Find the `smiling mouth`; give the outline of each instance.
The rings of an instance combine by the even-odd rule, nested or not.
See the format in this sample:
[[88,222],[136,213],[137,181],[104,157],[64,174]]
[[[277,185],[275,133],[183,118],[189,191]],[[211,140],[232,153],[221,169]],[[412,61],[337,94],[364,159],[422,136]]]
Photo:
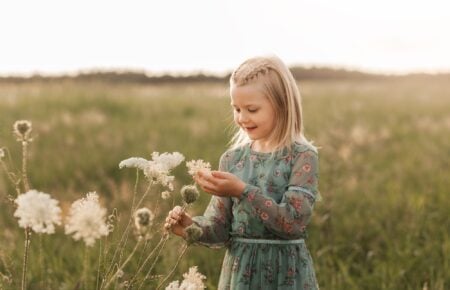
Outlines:
[[250,131],[251,131],[257,128],[258,127],[245,127],[245,130]]

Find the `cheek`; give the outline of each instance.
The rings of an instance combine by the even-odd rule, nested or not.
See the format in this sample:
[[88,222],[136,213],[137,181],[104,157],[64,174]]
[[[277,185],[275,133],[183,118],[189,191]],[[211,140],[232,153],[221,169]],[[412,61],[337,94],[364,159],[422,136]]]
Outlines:
[[238,114],[234,113],[233,115],[233,119],[236,124],[239,124],[238,119]]

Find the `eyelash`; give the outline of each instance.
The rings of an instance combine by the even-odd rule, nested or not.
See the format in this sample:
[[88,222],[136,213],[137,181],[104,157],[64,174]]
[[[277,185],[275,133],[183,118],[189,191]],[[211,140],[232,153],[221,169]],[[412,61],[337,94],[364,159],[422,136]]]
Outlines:
[[[248,109],[248,112],[253,113],[257,112],[258,109]],[[234,110],[239,113],[240,111],[240,110],[235,108]]]

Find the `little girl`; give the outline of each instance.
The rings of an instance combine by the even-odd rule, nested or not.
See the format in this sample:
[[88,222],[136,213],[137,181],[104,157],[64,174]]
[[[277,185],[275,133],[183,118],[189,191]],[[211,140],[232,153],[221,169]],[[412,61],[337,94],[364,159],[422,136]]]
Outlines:
[[231,148],[221,156],[219,170],[210,174],[200,173],[194,178],[197,184],[206,192],[212,195],[210,202],[203,216],[191,217],[177,207],[170,211],[165,226],[170,227],[173,233],[185,238],[184,228],[195,223],[203,229],[203,234],[196,243],[210,247],[226,246],[227,250],[223,261],[218,290],[261,289],[318,289],[313,263],[305,242],[307,236],[306,228],[310,220],[314,204],[319,195],[318,188],[318,150],[306,140],[303,134],[302,109],[300,96],[295,80],[286,65],[278,57],[259,57],[249,59],[240,65],[232,74],[230,80],[231,105],[234,113],[234,120],[239,130],[233,138]]

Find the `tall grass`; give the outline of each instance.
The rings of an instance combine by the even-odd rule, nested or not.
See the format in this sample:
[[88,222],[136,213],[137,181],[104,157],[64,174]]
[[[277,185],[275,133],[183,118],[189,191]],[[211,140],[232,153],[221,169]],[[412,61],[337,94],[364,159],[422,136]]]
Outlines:
[[[320,146],[320,175],[319,188],[325,200],[316,205],[307,243],[312,255],[319,282],[322,289],[435,289],[448,289],[450,285],[450,236],[449,162],[450,150],[450,85],[440,80],[388,80],[379,81],[320,81],[299,83],[303,99],[306,136]],[[56,84],[1,84],[0,89],[0,147],[7,146],[13,156],[20,156],[20,150],[11,134],[11,127],[16,119],[32,120],[36,137],[29,149],[29,178],[34,187],[49,193],[62,202],[61,206],[66,212],[71,202],[86,192],[96,190],[107,208],[119,212],[118,227],[124,227],[128,217],[121,214],[127,211],[134,184],[134,171],[119,171],[118,162],[131,156],[149,157],[152,151],[166,152],[179,151],[189,159],[205,159],[216,167],[230,137],[231,113],[226,85],[199,84],[139,85],[67,82]],[[43,276],[48,289],[74,289],[81,276],[84,262],[83,245],[64,236],[61,228],[56,234],[42,239],[45,268],[41,267],[37,256],[39,243],[31,242],[28,280],[30,289],[38,289]],[[19,288],[23,248],[23,235],[13,216],[13,208],[8,196],[15,196],[15,189],[9,185],[3,173],[0,178],[1,211],[0,216],[0,289],[15,289]],[[177,278],[193,264],[208,277],[206,282],[210,290],[216,288],[224,251],[195,246],[188,250],[175,273]],[[177,237],[167,241],[165,252],[155,268],[156,275],[169,272],[177,259],[182,242]],[[200,200],[190,211],[193,215],[202,214],[210,197],[202,193]],[[179,181],[178,187],[191,181],[182,167],[174,171]],[[126,280],[139,263],[137,258],[129,262],[122,279]],[[92,265],[97,264],[100,242],[87,258]],[[177,196],[173,202],[160,205],[162,212],[181,202]],[[159,192],[154,189],[145,203],[150,206]],[[89,277],[95,282],[96,272],[92,268]]]

